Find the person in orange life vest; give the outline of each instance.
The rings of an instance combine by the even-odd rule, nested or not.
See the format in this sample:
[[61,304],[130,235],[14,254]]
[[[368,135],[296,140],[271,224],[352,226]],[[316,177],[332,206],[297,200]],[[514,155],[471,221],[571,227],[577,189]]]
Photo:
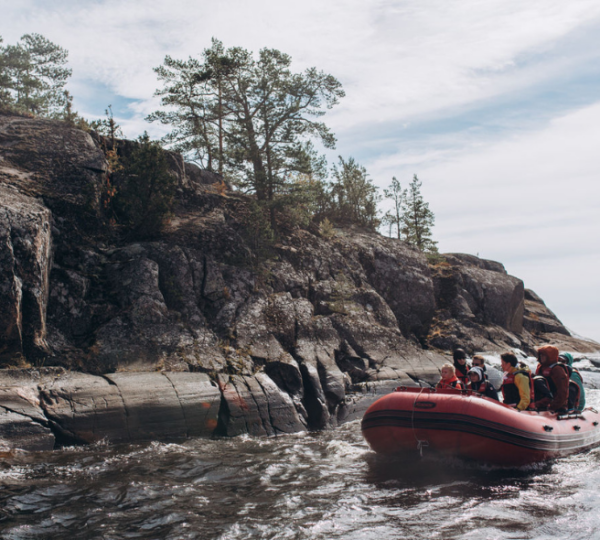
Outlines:
[[553,395],[553,399],[548,406],[548,410],[560,413],[567,413],[568,407],[569,383],[570,377],[568,368],[563,364],[559,362],[559,351],[555,346],[547,345],[537,349],[537,355],[539,364],[536,371],[536,375],[542,375],[547,381]]
[[469,382],[468,372],[471,367],[467,362],[467,356],[465,351],[461,348],[457,348],[453,353],[454,366],[455,370],[455,374],[457,377],[463,384],[466,387]]
[[453,388],[459,390],[464,390],[465,386],[457,377],[455,373],[455,369],[453,365],[449,363],[445,363],[441,368],[441,379],[438,383],[436,387],[438,389],[446,389]]
[[503,383],[501,388],[503,396],[504,403],[513,407],[520,411],[529,408],[532,401],[533,393],[532,375],[530,371],[517,365],[518,361],[515,355],[510,352],[501,354],[501,367],[505,374]]
[[491,383],[487,381],[481,367],[474,367],[469,370],[468,374],[470,382],[466,389],[468,389],[495,400],[499,402],[499,398],[497,392]]

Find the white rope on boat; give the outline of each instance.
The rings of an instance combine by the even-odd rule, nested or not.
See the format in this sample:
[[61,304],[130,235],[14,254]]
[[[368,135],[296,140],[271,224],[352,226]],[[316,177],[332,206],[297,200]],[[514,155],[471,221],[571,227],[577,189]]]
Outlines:
[[425,389],[425,387],[422,387],[421,390],[415,399],[413,405],[411,417],[411,426],[413,431],[413,435],[417,443],[417,448],[419,451],[421,457],[423,457],[423,448],[429,446],[429,442],[426,440],[422,440],[417,437],[416,431],[414,425],[414,419],[415,405],[422,393]]

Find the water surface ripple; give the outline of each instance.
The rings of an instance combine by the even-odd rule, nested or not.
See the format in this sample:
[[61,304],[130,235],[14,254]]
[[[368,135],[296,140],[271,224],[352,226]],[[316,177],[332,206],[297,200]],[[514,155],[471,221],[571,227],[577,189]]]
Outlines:
[[[403,538],[430,539],[600,539],[600,449],[525,469],[498,469],[467,463],[440,461],[427,456],[411,462],[382,458],[371,452],[361,436],[359,422],[353,422],[331,432],[298,434],[268,439],[239,438],[222,440],[192,440],[177,444],[154,443],[122,446],[101,445],[50,452],[12,455],[0,462],[0,538],[13,540],[58,538],[79,539],[336,539],[382,540]],[[600,390],[590,391],[588,400],[597,406]]]

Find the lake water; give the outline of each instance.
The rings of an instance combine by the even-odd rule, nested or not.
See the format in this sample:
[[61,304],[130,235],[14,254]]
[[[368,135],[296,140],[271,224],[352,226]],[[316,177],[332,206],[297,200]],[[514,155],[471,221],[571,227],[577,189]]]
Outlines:
[[[485,467],[472,463],[440,461],[428,455],[410,462],[376,456],[362,439],[359,422],[351,422],[332,432],[304,433],[268,439],[241,438],[218,440],[189,440],[180,444],[104,445],[64,449],[45,453],[18,453],[0,461],[0,537],[4,539],[251,539],[455,539],[600,539],[600,449],[529,468],[507,469]],[[589,405],[599,408],[600,390],[588,390]],[[588,373],[586,379],[598,388],[600,374]]]

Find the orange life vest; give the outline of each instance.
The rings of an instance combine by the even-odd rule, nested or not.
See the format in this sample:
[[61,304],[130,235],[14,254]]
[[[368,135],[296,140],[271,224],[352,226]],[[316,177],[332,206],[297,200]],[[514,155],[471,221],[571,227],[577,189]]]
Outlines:
[[437,385],[436,388],[441,389],[446,389],[453,388],[459,390],[465,389],[464,383],[458,379],[456,375],[447,382],[442,379]]

